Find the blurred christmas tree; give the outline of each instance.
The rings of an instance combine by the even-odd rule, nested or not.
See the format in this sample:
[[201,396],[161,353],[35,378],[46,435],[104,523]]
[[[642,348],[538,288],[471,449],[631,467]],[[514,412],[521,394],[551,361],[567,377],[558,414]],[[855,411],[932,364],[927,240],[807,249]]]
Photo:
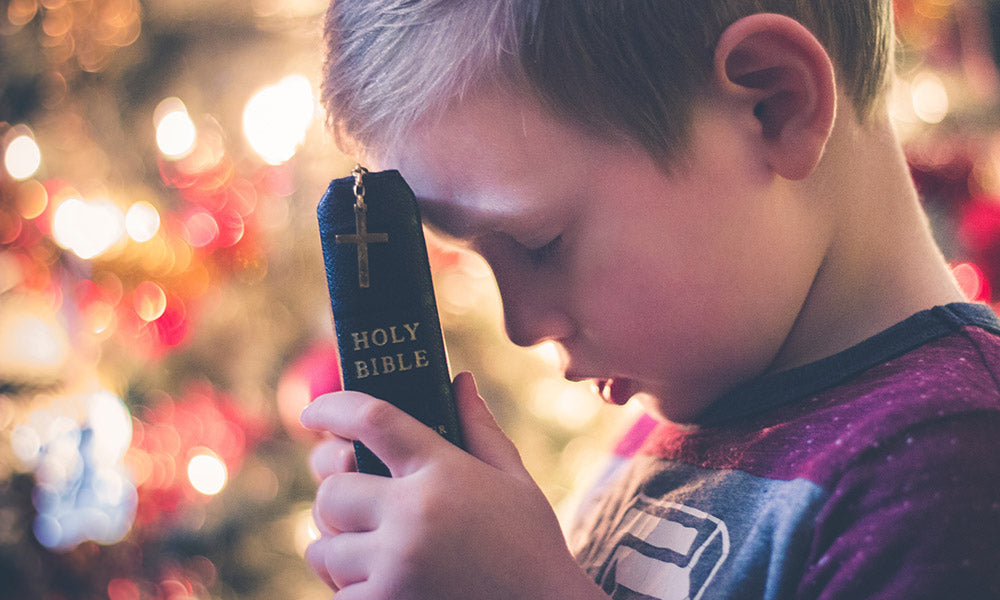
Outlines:
[[[339,385],[314,209],[329,179],[345,175],[352,164],[325,136],[315,101],[320,58],[319,21],[327,0],[9,0],[0,15],[0,390],[0,580],[5,598],[326,598],[329,592],[308,571],[300,554],[310,538],[312,482],[305,464],[312,437],[297,426],[297,414],[310,397]],[[938,235],[970,297],[990,302],[990,282],[1000,281],[1000,133],[997,65],[1000,3],[968,0],[899,0],[902,78],[892,105]],[[552,348],[517,349],[503,339],[498,298],[489,271],[477,258],[431,244],[432,266],[453,371],[472,369],[497,415],[554,503],[564,498],[636,411],[604,407],[587,389],[561,381]]]
[[[0,574],[5,598],[307,598],[329,596],[300,557],[310,535],[313,484],[306,466],[311,437],[296,424],[299,411],[311,397],[339,385],[314,207],[330,178],[346,175],[353,161],[336,151],[322,129],[315,100],[321,52],[318,28],[325,1],[229,0],[13,0],[0,17],[0,143],[5,163],[0,175]],[[574,445],[568,443],[604,410],[588,391],[562,383],[546,352],[519,350],[502,340],[497,295],[488,270],[475,258],[432,246],[431,255],[454,370],[474,368],[504,425],[519,441],[554,501],[564,496],[576,471],[606,444],[607,434],[590,432]],[[553,422],[554,432],[535,427],[539,417]],[[546,399],[533,405],[509,401],[512,397]],[[570,402],[568,417],[556,410]]]
[[896,0],[897,30],[903,45],[898,57],[900,77],[890,106],[906,148],[914,178],[944,252],[954,266],[956,276],[969,298],[986,302],[994,301],[990,282],[1000,282],[1000,79],[996,65],[1000,59],[1000,3],[995,0]]

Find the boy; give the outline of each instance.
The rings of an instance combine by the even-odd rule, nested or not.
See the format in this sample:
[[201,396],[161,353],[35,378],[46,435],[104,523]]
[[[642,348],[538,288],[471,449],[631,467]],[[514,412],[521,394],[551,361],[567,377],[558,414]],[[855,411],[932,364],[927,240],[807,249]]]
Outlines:
[[[328,16],[324,101],[339,139],[355,143],[375,168],[398,168],[417,193],[426,222],[468,243],[489,261],[500,287],[509,338],[524,345],[552,339],[564,349],[566,377],[593,380],[611,403],[637,397],[659,422],[636,455],[614,474],[566,542],[546,501],[478,396],[470,373],[454,379],[468,454],[384,402],[352,391],[321,397],[303,412],[303,424],[335,436],[314,453],[313,466],[322,478],[314,509],[324,536],[309,549],[307,560],[342,599],[391,599],[976,598],[1000,598],[1000,392],[1000,324],[987,307],[965,304],[929,232],[884,106],[893,62],[890,0],[635,0],[492,0],[488,2],[355,0],[333,3]],[[354,474],[347,439],[361,440],[389,465],[393,479]]]

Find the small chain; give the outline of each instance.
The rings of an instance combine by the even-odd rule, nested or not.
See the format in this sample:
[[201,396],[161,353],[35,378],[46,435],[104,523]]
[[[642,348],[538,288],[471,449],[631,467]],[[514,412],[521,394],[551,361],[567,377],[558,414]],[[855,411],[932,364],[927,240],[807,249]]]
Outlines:
[[354,183],[353,190],[356,200],[356,207],[364,211],[366,209],[365,200],[365,188],[363,180],[363,176],[369,172],[368,169],[357,163],[351,172],[354,178]]

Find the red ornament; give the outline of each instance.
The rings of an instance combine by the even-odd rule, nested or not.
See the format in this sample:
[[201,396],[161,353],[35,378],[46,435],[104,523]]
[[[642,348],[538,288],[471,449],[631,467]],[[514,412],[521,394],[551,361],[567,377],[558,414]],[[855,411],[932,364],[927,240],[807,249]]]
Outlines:
[[266,421],[248,414],[240,408],[234,399],[205,383],[191,384],[181,400],[175,401],[165,394],[139,418],[134,418],[132,443],[125,460],[133,473],[138,493],[137,523],[141,525],[170,521],[187,504],[208,499],[195,490],[187,475],[188,462],[197,454],[210,453],[224,463],[230,479],[238,472],[245,457],[268,432]]
[[317,341],[304,352],[292,361],[281,377],[277,390],[277,400],[280,417],[288,433],[294,438],[305,441],[314,439],[315,435],[302,427],[299,421],[299,416],[307,404],[320,395],[343,389],[339,366],[339,357],[335,343],[331,341]]

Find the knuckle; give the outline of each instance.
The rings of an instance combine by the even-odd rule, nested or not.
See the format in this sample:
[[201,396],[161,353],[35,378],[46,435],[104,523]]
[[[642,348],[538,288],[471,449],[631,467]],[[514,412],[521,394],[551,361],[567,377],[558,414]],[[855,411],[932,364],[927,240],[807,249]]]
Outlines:
[[305,549],[305,557],[307,562],[314,571],[320,575],[325,575],[325,568],[326,564],[325,560],[325,556],[322,545],[320,541],[314,541]]
[[343,479],[337,476],[330,476],[321,481],[317,489],[316,499],[313,505],[313,518],[318,528],[323,532],[336,532],[339,528],[341,518],[342,504],[341,499]]
[[393,406],[385,402],[374,399],[362,405],[359,409],[358,416],[360,425],[366,429],[381,430],[387,428],[395,417]]
[[330,588],[337,589],[328,569],[323,540],[319,540],[306,547],[305,556],[307,563],[313,572]]
[[334,477],[329,476],[320,481],[318,486],[316,495],[317,503],[324,501],[332,497],[335,487]]
[[316,500],[313,506],[313,512],[314,520],[319,524],[327,525],[331,520],[332,516],[332,511],[330,507],[333,494],[333,485],[330,478],[326,478],[320,484],[317,489]]
[[337,438],[325,441],[315,447],[310,456],[310,468],[318,480],[333,474],[354,471],[354,465],[353,446],[349,441]]
[[412,524],[420,524],[428,526],[448,518],[453,509],[452,502],[446,497],[428,490],[418,490],[409,495],[404,511],[404,519]]

